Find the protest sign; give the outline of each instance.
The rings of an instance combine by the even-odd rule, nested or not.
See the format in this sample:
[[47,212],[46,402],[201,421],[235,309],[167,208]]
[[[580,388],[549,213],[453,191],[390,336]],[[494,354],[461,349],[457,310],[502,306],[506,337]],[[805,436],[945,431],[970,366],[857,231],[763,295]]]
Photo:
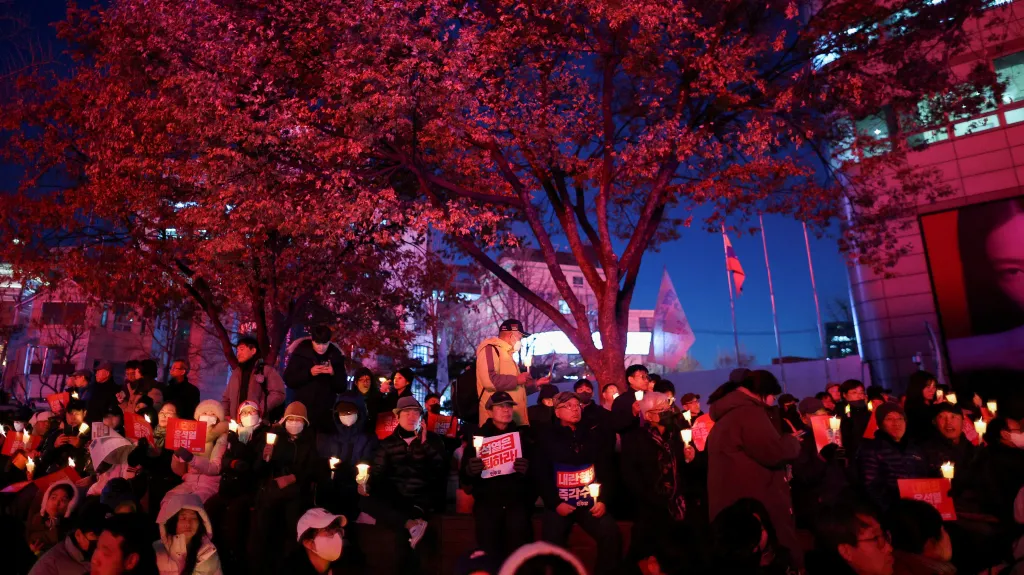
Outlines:
[[55,413],[62,413],[70,400],[70,394],[66,392],[47,395],[46,399],[51,411]]
[[508,475],[514,473],[514,464],[516,459],[523,457],[522,444],[519,432],[513,432],[484,438],[483,443],[476,456],[483,460],[484,466],[481,477],[485,479],[502,475]]
[[151,424],[145,420],[143,416],[130,412],[124,414],[124,426],[125,434],[128,439],[137,440],[145,438],[151,442],[153,438],[153,432]]
[[40,493],[44,492],[51,485],[60,480],[66,479],[74,483],[78,482],[81,478],[74,468],[70,467],[65,467],[53,473],[37,479],[33,481],[25,481],[11,484],[6,487],[0,492],[5,493],[16,493],[20,491],[29,484],[35,483]]
[[458,422],[457,418],[451,416],[447,416],[431,413],[427,415],[427,430],[441,436],[445,436],[453,438],[457,436]]
[[2,451],[2,455],[8,456],[12,456],[15,451],[22,449],[27,452],[37,450],[43,437],[29,435],[27,442],[25,434],[28,432],[18,432],[9,430],[4,441]]
[[101,421],[97,421],[92,423],[91,428],[91,437],[93,440],[109,436],[111,432],[110,428],[106,424]]
[[393,433],[398,424],[397,416],[392,412],[378,414],[376,426],[376,434],[379,440],[385,439]]
[[877,421],[873,413],[872,413],[867,426],[863,435],[863,438],[868,439],[874,439],[875,433],[878,429]]
[[943,478],[929,478],[925,479],[897,479],[901,498],[923,501],[932,505],[941,515],[944,521],[956,521],[956,515],[953,501],[948,494],[950,490],[950,480]]
[[814,438],[817,451],[819,452],[826,446],[831,443],[831,432],[829,424],[830,415],[815,415],[810,417],[812,431]]
[[589,485],[594,482],[596,477],[594,466],[573,466],[561,464],[555,464],[556,484],[558,491],[559,498],[568,505],[580,508],[588,508],[594,506],[594,500],[589,491]]
[[709,414],[704,414],[695,420],[691,426],[692,432],[692,440],[696,448],[700,451],[704,450],[708,435],[714,423]]
[[189,420],[174,418],[169,418],[167,426],[167,444],[168,448],[174,450],[180,448],[184,448],[193,453],[201,453],[205,451],[207,427],[205,422],[200,422],[193,420]]

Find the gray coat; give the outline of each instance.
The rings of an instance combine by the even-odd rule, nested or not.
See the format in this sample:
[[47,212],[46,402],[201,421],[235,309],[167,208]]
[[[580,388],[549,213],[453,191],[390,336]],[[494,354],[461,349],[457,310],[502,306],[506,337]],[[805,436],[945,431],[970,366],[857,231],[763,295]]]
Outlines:
[[[261,407],[263,418],[268,418],[271,411],[285,402],[285,386],[282,378],[274,368],[265,364],[260,374],[254,370],[249,378],[247,399],[256,403]],[[239,404],[238,400],[240,383],[242,372],[242,368],[234,368],[232,372],[221,401],[228,418],[237,420]],[[267,390],[267,397],[264,398],[263,388],[264,384]],[[262,384],[258,381],[261,376],[264,380]]]
[[50,549],[39,558],[30,570],[29,575],[83,575],[90,572],[90,561],[85,559],[82,553],[75,544],[70,535],[61,542]]

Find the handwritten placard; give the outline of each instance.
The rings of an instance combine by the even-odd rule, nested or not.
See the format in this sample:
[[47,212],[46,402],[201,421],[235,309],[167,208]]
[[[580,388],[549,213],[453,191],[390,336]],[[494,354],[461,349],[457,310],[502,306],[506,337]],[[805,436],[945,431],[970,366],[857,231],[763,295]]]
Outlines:
[[943,521],[955,521],[956,517],[954,503],[948,494],[950,490],[950,480],[943,478],[928,478],[924,479],[897,479],[901,498],[923,501],[932,505],[941,514]]
[[595,481],[596,476],[594,466],[587,466],[579,467],[560,464],[555,464],[555,478],[559,499],[571,506],[579,508],[588,508],[594,505],[594,500],[589,491],[589,485]]
[[701,451],[705,449],[707,438],[715,422],[711,419],[709,414],[704,414],[697,419],[691,426],[692,432],[692,440],[696,448]]
[[438,435],[453,438],[457,436],[458,422],[457,418],[451,416],[447,416],[431,413],[427,416],[427,430]]
[[187,420],[175,418],[169,418],[167,426],[167,442],[170,449],[184,448],[193,453],[202,453],[205,449],[207,427],[205,422],[200,422],[193,420]]
[[521,439],[518,431],[484,438],[483,444],[478,452],[477,457],[483,460],[484,468],[480,476],[484,479],[514,473],[514,464],[516,459],[523,456]]
[[70,400],[70,394],[67,392],[57,393],[48,395],[46,399],[51,411],[55,413],[62,413]]
[[125,434],[128,439],[137,440],[144,438],[151,441],[153,437],[153,430],[151,424],[145,420],[143,416],[129,412],[124,414],[124,426]]
[[398,424],[397,416],[390,412],[379,414],[376,425],[376,434],[379,440],[385,439],[393,433]]

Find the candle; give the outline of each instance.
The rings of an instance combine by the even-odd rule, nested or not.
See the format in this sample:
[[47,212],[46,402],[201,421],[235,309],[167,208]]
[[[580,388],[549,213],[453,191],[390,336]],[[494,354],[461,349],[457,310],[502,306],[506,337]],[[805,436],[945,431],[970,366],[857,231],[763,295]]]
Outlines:
[[848,403],[845,407],[845,414],[848,415],[851,413],[851,407]]
[[340,463],[340,459],[336,457],[331,457],[330,456],[329,461],[330,468],[332,471],[336,469],[337,464]]
[[533,357],[532,355],[528,355],[524,358],[523,363],[527,370],[528,370],[532,367],[533,361]]
[[35,464],[34,460],[30,457],[29,457],[27,462],[26,464],[26,468],[28,472],[30,475],[34,472]]
[[692,419],[692,415],[690,411],[686,410],[683,414],[684,419],[689,423],[690,423]]
[[267,445],[271,446],[275,444],[276,440],[276,435],[277,434],[268,432],[266,435],[266,441]]
[[938,402],[942,402],[944,398],[944,394],[943,390],[937,388],[936,393],[936,399]]
[[368,478],[368,471],[370,467],[368,464],[363,463],[359,463],[356,467],[357,467],[357,475],[356,479],[359,484],[365,483]]
[[644,395],[644,391],[638,390],[634,392],[634,394],[635,400],[638,401],[642,400]]
[[150,424],[152,423],[151,420],[150,416],[148,414],[144,414],[144,418],[146,422]]
[[870,400],[867,404],[867,408],[869,412],[873,411],[873,404]]
[[29,431],[25,430],[22,435],[23,439],[23,442],[27,447],[30,443],[31,435]]
[[233,419],[229,419],[229,431],[237,433],[239,426]]
[[950,393],[946,395],[946,401],[947,401],[952,404],[957,404],[957,398],[955,393],[954,392],[950,392]]
[[482,448],[484,438],[481,436],[474,436],[473,439],[473,446],[476,451],[478,451]]
[[71,398],[76,400],[79,399],[79,395],[77,391],[78,390],[76,390],[71,393]]
[[599,496],[601,485],[600,483],[591,483],[589,486],[589,491],[595,502],[596,503]]
[[836,416],[832,416],[829,420],[829,425],[830,429],[834,432],[839,431],[841,424],[841,419]]
[[987,429],[987,423],[980,419],[976,421],[975,420],[974,425],[975,429],[979,436],[984,436]]
[[681,431],[681,435],[685,445],[689,445],[689,444],[692,439],[692,429],[685,429]]
[[993,400],[988,402],[987,401],[986,406],[989,412],[995,415],[997,411],[997,402]]
[[618,398],[620,394],[619,393],[615,393],[614,395],[613,393],[613,401]]
[[72,457],[68,457],[68,467],[74,468],[76,467],[75,462]]
[[941,472],[943,477],[947,479],[953,479],[954,475],[954,463],[948,461],[940,466]]
[[0,436],[4,437],[4,438],[6,437],[6,433],[4,430],[2,425],[0,425]]
[[83,434],[89,430],[89,425],[83,422],[79,427],[79,435]]
[[387,382],[387,378],[385,377],[380,377],[379,380],[380,383],[382,384]]

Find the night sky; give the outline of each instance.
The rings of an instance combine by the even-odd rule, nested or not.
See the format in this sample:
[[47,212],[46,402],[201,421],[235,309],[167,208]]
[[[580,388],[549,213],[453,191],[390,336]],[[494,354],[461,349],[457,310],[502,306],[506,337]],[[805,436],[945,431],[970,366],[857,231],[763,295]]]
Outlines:
[[[663,268],[667,267],[697,339],[690,353],[705,368],[713,368],[720,349],[731,353],[733,345],[721,234],[709,234],[696,227],[682,230],[680,240],[666,245],[658,252],[645,255],[633,304],[634,309],[654,308]],[[802,230],[798,222],[782,217],[766,216],[765,220],[784,355],[818,357],[820,350]],[[776,354],[766,271],[760,236],[731,237],[736,252],[746,273],[744,293],[737,301],[737,318],[741,346],[761,363],[768,363]],[[817,240],[812,236],[811,243],[823,321],[837,320],[830,310],[838,310],[835,301],[849,302],[847,276],[843,255],[838,253],[834,236]],[[61,49],[49,24],[63,17],[64,0],[15,0],[15,9],[28,17],[36,33],[58,54]],[[0,186],[8,190],[16,185],[16,171],[0,169]]]

